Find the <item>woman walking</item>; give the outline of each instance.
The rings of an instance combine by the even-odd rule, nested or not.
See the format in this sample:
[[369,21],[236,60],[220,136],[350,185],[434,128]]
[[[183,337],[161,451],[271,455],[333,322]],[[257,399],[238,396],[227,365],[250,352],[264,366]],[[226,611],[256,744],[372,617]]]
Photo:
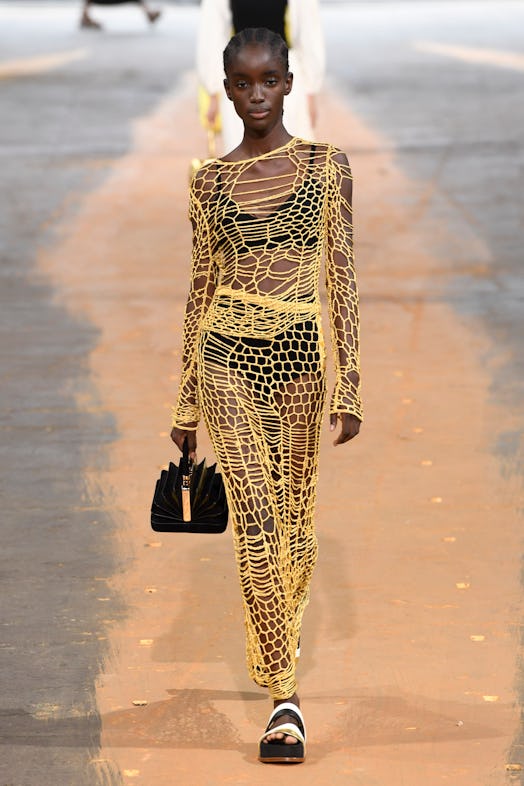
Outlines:
[[358,300],[352,254],[351,173],[346,156],[332,146],[291,137],[282,123],[284,97],[291,91],[293,78],[288,69],[287,47],[280,36],[264,28],[246,29],[232,38],[224,51],[225,89],[245,127],[241,144],[224,158],[205,163],[191,183],[190,206],[193,234],[192,278],[185,316],[182,378],[173,418],[172,438],[180,449],[186,436],[193,456],[196,449],[196,428],[202,411],[223,474],[229,502],[245,616],[248,670],[255,683],[268,689],[275,706],[259,745],[259,759],[264,762],[302,762],[305,755],[305,728],[297,694],[296,671],[302,616],[309,599],[309,584],[317,555],[314,515],[320,432],[326,390],[324,344],[321,324],[318,279],[324,255],[336,384],[330,401],[330,429],[340,428],[335,445],[343,444],[358,434],[362,415],[359,391]]
[[145,0],[83,0],[82,11],[80,21],[80,27],[93,30],[102,30],[102,25],[91,17],[90,10],[92,5],[121,5],[127,3],[133,3],[139,6],[144,13],[148,21],[152,24],[156,22],[161,17],[161,11],[157,10],[153,10],[146,4]]

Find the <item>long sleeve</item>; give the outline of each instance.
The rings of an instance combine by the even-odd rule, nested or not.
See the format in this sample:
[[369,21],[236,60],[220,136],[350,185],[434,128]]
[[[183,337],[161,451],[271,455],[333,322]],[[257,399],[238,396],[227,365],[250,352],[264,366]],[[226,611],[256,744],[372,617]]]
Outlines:
[[200,405],[198,391],[198,343],[202,319],[209,306],[218,281],[218,268],[213,259],[210,228],[202,203],[205,192],[204,178],[197,173],[191,184],[189,214],[193,229],[192,264],[190,289],[186,306],[183,333],[182,377],[178,393],[177,404],[173,408],[172,424],[177,427],[195,429],[200,418]]
[[305,94],[315,94],[320,91],[325,71],[325,45],[318,0],[289,0],[289,12],[291,44],[299,59],[303,72]]
[[222,53],[232,33],[232,19],[228,0],[202,0],[199,19],[197,41],[197,51],[196,64],[199,80],[209,94],[221,94],[223,90],[223,70]]
[[362,406],[360,398],[359,323],[358,291],[355,274],[353,248],[352,203],[352,174],[345,154],[334,150],[328,161],[327,237],[326,242],[326,279],[332,344],[336,379],[330,407],[330,413],[350,413],[362,420]]

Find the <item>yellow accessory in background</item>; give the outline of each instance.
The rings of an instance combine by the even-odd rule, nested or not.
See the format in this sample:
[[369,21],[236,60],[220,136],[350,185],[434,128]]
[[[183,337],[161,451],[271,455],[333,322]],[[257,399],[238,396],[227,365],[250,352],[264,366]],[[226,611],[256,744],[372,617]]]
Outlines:
[[202,85],[199,85],[198,90],[198,103],[199,119],[202,126],[206,130],[211,129],[216,134],[221,133],[221,118],[220,113],[217,114],[213,126],[210,126],[207,116],[210,103],[210,95]]
[[208,151],[206,159],[196,158],[191,159],[189,173],[189,183],[191,181],[197,172],[202,166],[216,157],[216,136],[214,131],[209,127],[207,131],[208,147]]
[[218,112],[214,124],[210,125],[207,117],[210,101],[210,95],[201,84],[198,88],[198,105],[199,119],[200,123],[207,133],[207,156],[204,158],[193,158],[190,163],[189,178],[190,182],[198,170],[207,162],[216,157],[216,134],[220,133],[221,129],[221,118]]

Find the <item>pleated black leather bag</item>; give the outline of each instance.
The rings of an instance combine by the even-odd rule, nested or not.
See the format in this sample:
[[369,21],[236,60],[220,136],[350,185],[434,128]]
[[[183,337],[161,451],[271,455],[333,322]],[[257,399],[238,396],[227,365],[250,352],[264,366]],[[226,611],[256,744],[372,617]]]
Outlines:
[[224,485],[221,474],[216,471],[216,464],[208,467],[205,459],[197,465],[189,460],[187,440],[185,440],[181,459],[178,467],[171,462],[167,470],[163,470],[156,484],[151,510],[151,528],[158,532],[187,532],[216,534],[224,532],[227,526],[228,508]]

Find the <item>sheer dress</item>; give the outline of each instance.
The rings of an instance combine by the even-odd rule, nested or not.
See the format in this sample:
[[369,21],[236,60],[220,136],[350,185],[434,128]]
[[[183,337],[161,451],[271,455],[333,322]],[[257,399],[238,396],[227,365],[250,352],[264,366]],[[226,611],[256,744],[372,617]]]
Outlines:
[[320,429],[326,394],[324,345],[318,285],[323,257],[335,375],[329,411],[351,413],[362,419],[359,385],[359,337],[358,298],[352,252],[352,176],[345,155],[333,147],[292,138],[286,145],[256,158],[236,162],[210,161],[195,175],[190,188],[190,217],[194,228],[191,285],[185,314],[182,380],[172,418],[175,426],[194,429],[202,413],[226,482],[245,615],[248,669],[252,678],[276,699],[288,698],[296,691],[295,654],[317,552],[314,518]]

